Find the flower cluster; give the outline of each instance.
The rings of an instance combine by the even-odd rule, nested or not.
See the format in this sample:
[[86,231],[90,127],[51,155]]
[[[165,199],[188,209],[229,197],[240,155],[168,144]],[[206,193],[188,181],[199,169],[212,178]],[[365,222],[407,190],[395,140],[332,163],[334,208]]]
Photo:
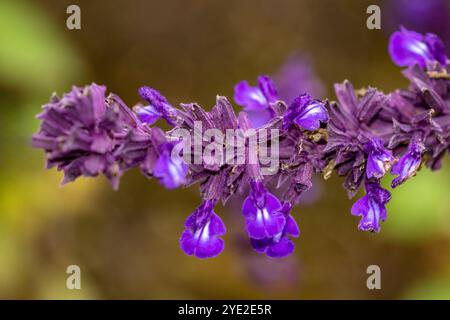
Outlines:
[[[365,195],[354,203],[350,213],[361,217],[358,228],[363,231],[380,232],[380,222],[387,218],[386,205],[391,200],[391,193],[381,187],[380,181],[389,172],[393,174],[392,188],[397,187],[416,174],[423,164],[433,170],[439,169],[444,154],[450,150],[450,65],[441,40],[433,34],[422,35],[402,28],[390,37],[389,51],[395,64],[407,67],[404,74],[410,82],[410,87],[386,94],[370,86],[356,91],[348,80],[335,85],[336,101],[323,100],[300,91],[295,98],[287,102],[280,99],[276,85],[267,74],[260,76],[256,87],[243,80],[235,86],[234,101],[244,109],[237,115],[230,102],[224,96],[217,96],[215,104],[209,112],[196,103],[182,104],[177,108],[155,89],[148,87],[139,88],[139,94],[145,102],[130,109],[115,95],[105,96],[106,87],[94,84],[81,88],[75,87],[61,98],[53,97],[38,117],[41,121],[41,128],[33,137],[33,146],[45,150],[48,168],[55,166],[64,172],[64,183],[75,180],[78,176],[95,176],[102,173],[117,187],[121,173],[137,166],[146,177],[157,179],[168,189],[199,183],[202,203],[187,219],[180,240],[180,247],[188,255],[204,258],[216,257],[224,248],[225,223],[214,211],[220,201],[223,205],[235,194],[244,195],[242,206],[243,225],[255,251],[271,257],[284,257],[295,251],[292,238],[299,237],[300,231],[292,212],[304,192],[312,186],[311,179],[314,173],[321,173],[326,180],[334,172],[344,178],[343,186],[352,199],[364,185]],[[230,131],[238,131],[243,142],[241,152],[223,155],[224,161],[215,162],[217,149],[211,150],[211,145],[219,142],[206,135],[198,134],[198,126],[204,132],[214,129],[224,136]],[[272,168],[259,159],[261,148],[252,149],[253,138],[262,136],[269,145],[276,147],[279,164]],[[155,125],[160,118],[172,128],[167,133]],[[175,134],[181,130],[194,140],[186,139]],[[234,142],[226,141],[235,150]]]

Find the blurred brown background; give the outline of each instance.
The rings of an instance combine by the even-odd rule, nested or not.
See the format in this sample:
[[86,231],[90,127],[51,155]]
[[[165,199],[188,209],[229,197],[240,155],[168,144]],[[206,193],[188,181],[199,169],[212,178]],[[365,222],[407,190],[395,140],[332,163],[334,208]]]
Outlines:
[[[338,177],[323,184],[319,176],[316,183],[317,198],[293,210],[302,231],[294,255],[287,259],[275,260],[257,255],[247,243],[238,205],[218,209],[227,226],[226,249],[219,257],[203,261],[184,255],[177,245],[185,219],[200,202],[197,187],[167,192],[157,181],[145,179],[136,169],[128,172],[121,181],[120,191],[114,192],[104,178],[79,180],[62,188],[58,187],[62,174],[43,170],[44,154],[30,147],[30,138],[39,126],[34,117],[53,92],[66,93],[73,84],[99,83],[121,96],[130,106],[138,102],[137,87],[147,84],[158,89],[173,103],[196,101],[208,109],[214,104],[216,93],[232,98],[234,83],[244,79],[254,83],[257,75],[264,73],[274,75],[293,52],[310,58],[311,67],[324,86],[324,96],[333,99],[333,84],[349,78],[356,87],[371,85],[386,92],[408,85],[386,51],[390,28],[398,23],[390,15],[394,2],[347,0],[220,1],[202,0],[180,1],[25,1],[1,0],[0,5],[0,202],[0,298],[75,299],[79,298],[206,299],[233,298],[307,299],[352,298],[359,299],[450,298],[450,241],[449,160],[444,161],[444,169],[435,174],[425,170],[394,192],[388,208],[388,218],[378,236],[357,231],[358,218],[349,215],[353,200],[348,200]],[[376,3],[382,7],[382,30],[366,29],[366,6]],[[82,290],[66,290],[66,267],[72,264],[80,265],[82,273]],[[66,7],[75,3],[81,7],[81,30],[71,31],[66,28]],[[366,268],[373,264],[380,265],[382,274],[382,290],[368,290]]]

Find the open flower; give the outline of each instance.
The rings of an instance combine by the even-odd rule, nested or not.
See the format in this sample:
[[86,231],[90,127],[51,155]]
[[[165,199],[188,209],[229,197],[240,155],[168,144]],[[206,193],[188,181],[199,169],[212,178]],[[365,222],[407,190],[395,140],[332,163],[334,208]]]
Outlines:
[[369,179],[373,177],[378,178],[382,178],[391,167],[395,159],[392,155],[388,150],[384,148],[383,141],[378,138],[373,138],[365,144],[365,148],[368,155],[367,163],[366,168],[366,175]]
[[153,175],[160,180],[160,181],[166,188],[171,189],[177,188],[182,185],[186,183],[186,178],[189,168],[187,164],[183,160],[181,157],[172,157],[172,151],[177,143],[175,142],[165,142],[159,146],[159,157],[157,161],[153,170]]
[[285,218],[279,211],[281,208],[281,203],[274,195],[268,192],[260,180],[253,180],[251,183],[251,191],[249,196],[244,201],[242,209],[243,214],[246,218],[246,226],[249,237],[255,239],[261,239],[274,236],[280,233],[283,229],[285,222]]
[[317,100],[312,99],[312,97],[308,94],[303,94],[294,99],[294,100],[289,107],[284,117],[284,127],[287,127],[293,123],[297,124],[303,129],[311,131],[318,130],[321,122],[328,123],[328,113],[323,103]]
[[216,256],[222,252],[224,248],[224,241],[219,237],[226,233],[226,227],[218,215],[214,211],[216,200],[206,200],[188,217],[185,223],[185,229],[180,238],[180,248],[188,255],[193,255],[199,258],[210,258]]
[[391,173],[398,176],[392,182],[391,186],[394,188],[401,184],[411,177],[415,175],[419,167],[422,160],[422,155],[425,150],[425,146],[423,144],[419,139],[415,139],[408,145],[408,150],[392,168]]
[[352,215],[358,216],[362,216],[358,226],[359,230],[364,231],[380,232],[380,222],[386,220],[386,211],[385,204],[391,199],[391,194],[386,190],[381,187],[379,181],[375,180],[376,181],[366,181],[365,189],[367,194],[355,202],[351,210]]
[[286,202],[279,211],[285,218],[285,224],[281,232],[272,237],[268,237],[260,239],[251,238],[251,243],[253,248],[259,253],[265,253],[267,256],[277,258],[285,257],[291,254],[294,250],[295,246],[289,236],[298,237],[300,233],[298,226],[296,222],[290,213],[292,205]]
[[276,102],[277,98],[277,91],[273,82],[269,76],[265,75],[258,76],[258,87],[250,86],[247,81],[240,81],[234,88],[234,99],[237,104],[243,107],[248,114],[251,122],[254,127],[256,127],[266,123],[273,117],[272,113],[270,109],[270,103]]
[[423,35],[413,31],[410,31],[403,27],[401,27],[400,31],[395,32],[391,35],[389,43],[389,52],[394,63],[400,66],[411,66],[417,63],[423,68],[426,67],[427,63],[436,61],[445,66],[447,59],[443,42],[434,34],[430,34]]

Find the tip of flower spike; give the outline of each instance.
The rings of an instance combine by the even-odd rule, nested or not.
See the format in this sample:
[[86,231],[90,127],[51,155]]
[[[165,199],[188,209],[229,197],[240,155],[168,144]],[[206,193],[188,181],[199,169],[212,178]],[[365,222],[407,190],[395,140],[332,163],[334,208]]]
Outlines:
[[75,180],[80,176],[93,177],[103,174],[109,179],[115,189],[117,189],[122,170],[119,165],[119,160],[115,152],[122,144],[122,136],[131,130],[135,120],[132,113],[127,111],[128,107],[124,103],[122,108],[117,108],[115,103],[121,99],[113,94],[108,95],[116,98],[106,98],[106,86],[93,84],[82,87],[73,87],[72,91],[64,94],[61,99],[52,97],[50,102],[44,106],[44,110],[39,117],[42,122],[39,132],[33,136],[33,146],[44,149],[47,157],[47,167],[57,166],[59,170],[65,171],[62,185]]

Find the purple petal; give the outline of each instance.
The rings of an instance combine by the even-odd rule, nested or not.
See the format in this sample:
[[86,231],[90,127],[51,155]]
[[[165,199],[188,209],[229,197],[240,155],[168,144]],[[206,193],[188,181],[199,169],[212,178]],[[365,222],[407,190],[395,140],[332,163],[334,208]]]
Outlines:
[[281,232],[283,228],[285,222],[285,218],[281,215],[273,211],[269,211],[267,207],[257,208],[254,204],[252,197],[247,197],[244,202],[243,211],[247,217],[246,222],[246,228],[248,233],[251,238],[257,239],[261,239],[267,237],[271,237]]
[[368,197],[368,195],[365,195],[354,203],[351,209],[351,214],[355,216],[357,216],[366,215],[369,210]]
[[445,53],[445,49],[441,40],[436,36],[432,34],[422,35],[413,31],[410,31],[402,27],[400,31],[394,32],[391,37],[389,43],[389,52],[394,63],[400,66],[411,66],[417,63],[423,68],[426,66],[427,62],[439,61],[444,66],[447,59]]
[[401,31],[394,32],[391,36],[389,43],[389,52],[393,61],[399,66],[411,66],[417,63],[422,67],[426,67],[426,61],[432,59],[431,54],[426,44],[423,40],[423,36],[415,32],[406,30],[407,29],[401,29]]
[[164,150],[160,155],[157,161],[153,170],[153,175],[159,179],[160,181],[166,188],[171,189],[177,188],[186,183],[186,178],[188,171],[189,167],[180,159],[175,159],[177,160],[171,158],[171,149],[167,150]]
[[392,187],[394,188],[416,174],[416,172],[419,167],[421,162],[421,158],[417,158],[412,156],[407,152],[393,167],[391,173],[399,176],[394,179],[392,183]]
[[161,116],[161,114],[154,106],[150,105],[143,107],[139,106],[135,108],[135,111],[139,117],[141,121],[150,125],[154,124]]
[[382,141],[378,138],[374,138],[365,145],[366,152],[369,153],[366,166],[366,175],[369,179],[373,177],[378,178],[382,178],[391,167],[395,160],[395,159],[388,150],[385,149]]
[[415,137],[408,147],[408,152],[404,154],[396,164],[392,168],[391,173],[399,176],[395,178],[392,182],[391,186],[394,188],[401,184],[405,181],[411,177],[415,175],[420,166],[422,159],[422,155],[426,148],[422,142],[419,138]]
[[366,172],[367,178],[378,177],[382,177],[384,174],[384,163],[377,158],[373,156],[369,155],[367,162],[366,168]]
[[242,207],[243,214],[246,218],[246,228],[250,237],[256,239],[262,239],[266,237],[271,237],[281,232],[283,229],[285,222],[285,218],[279,211],[281,208],[281,203],[274,195],[268,192],[260,181],[255,181],[252,185],[252,189],[250,195],[245,200]]
[[266,98],[263,93],[259,88],[250,86],[247,81],[241,81],[235,86],[234,91],[234,99],[237,104],[243,107],[247,111],[253,110],[254,111],[259,111],[267,108],[267,102]]
[[277,91],[274,83],[270,77],[266,75],[262,75],[258,77],[258,85],[262,93],[265,97],[268,103],[269,102],[275,102],[277,99]]
[[290,215],[288,215],[286,219],[285,232],[290,235],[294,237],[299,237],[300,235],[300,230],[297,223],[294,218]]
[[272,238],[266,238],[258,239],[250,238],[250,242],[254,250],[259,253],[265,253],[267,249],[271,244],[272,242]]
[[294,219],[289,215],[286,220],[285,226],[282,232],[272,237],[268,237],[261,239],[255,239],[251,238],[251,242],[252,246],[256,252],[261,253],[265,253],[268,257],[278,258],[285,257],[289,255],[294,251],[295,245],[287,236],[290,235],[295,237],[299,237],[299,230],[297,225]]
[[381,216],[383,215],[385,219],[386,214],[384,207],[372,199],[369,199],[368,203],[369,209],[359,222],[358,228],[362,231],[370,231],[379,232],[380,228],[380,224],[379,224]]
[[328,113],[323,103],[312,99],[311,95],[303,94],[294,99],[284,116],[283,124],[286,129],[290,124],[295,123],[304,129],[312,131],[316,130],[320,128],[320,122],[328,122]]
[[[200,226],[196,229],[186,227],[180,238],[180,248],[188,255],[195,255],[196,257],[201,259],[215,257],[223,251],[224,247],[224,241],[218,236],[224,235],[226,231],[225,225],[220,218],[213,212],[211,212],[209,217],[206,221],[204,225]],[[188,220],[192,220],[195,213],[189,217]]]
[[295,247],[294,243],[289,239],[287,238],[281,238],[279,242],[275,243],[268,248],[266,252],[266,255],[270,257],[276,258],[280,258],[285,257],[289,255],[294,251]]
[[385,204],[389,201],[391,196],[389,192],[381,187],[379,181],[370,181],[366,182],[366,195],[361,198],[352,206],[351,213],[356,216],[362,216],[358,226],[361,231],[367,231],[380,232],[380,222],[385,220],[387,214]]
[[426,42],[434,59],[440,63],[441,65],[445,65],[447,61],[446,51],[445,50],[445,46],[443,42],[439,37],[434,34],[428,33],[430,34],[426,34],[425,39]]
[[304,107],[299,116],[295,118],[294,122],[304,129],[311,131],[318,130],[320,127],[320,122],[328,122],[328,114],[323,104],[317,101],[313,101]]

